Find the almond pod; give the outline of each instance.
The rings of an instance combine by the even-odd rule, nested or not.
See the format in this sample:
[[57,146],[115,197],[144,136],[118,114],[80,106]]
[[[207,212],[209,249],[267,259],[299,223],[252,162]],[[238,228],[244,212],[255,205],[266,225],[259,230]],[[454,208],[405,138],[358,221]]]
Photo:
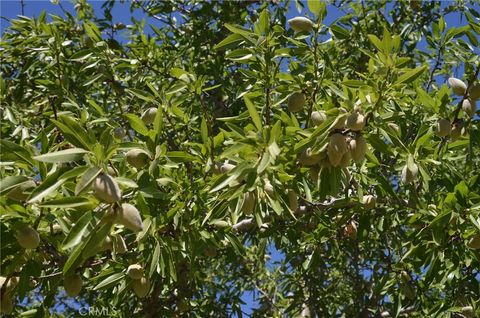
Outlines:
[[476,83],[472,85],[469,90],[469,98],[471,98],[473,100],[479,100],[480,98],[480,83]]
[[304,107],[305,103],[305,96],[303,93],[299,92],[295,92],[289,97],[288,102],[288,107],[289,111],[294,112],[299,112]]
[[27,180],[14,188],[7,193],[7,197],[11,199],[16,201],[23,202],[27,200],[29,196],[31,191],[28,190],[35,188],[33,187],[36,187],[36,183],[32,180]]
[[397,135],[400,135],[401,134],[401,130],[399,126],[397,124],[393,123],[388,123],[389,128],[393,130]]
[[130,265],[127,270],[127,275],[131,278],[137,280],[142,278],[144,273],[143,267],[141,265],[137,264],[132,264],[134,265]]
[[318,181],[320,170],[321,169],[317,166],[312,166],[311,168],[310,166],[309,175],[310,177],[314,183],[317,183]]
[[313,111],[311,115],[311,120],[313,124],[313,125],[318,126],[325,122],[327,118],[326,113],[323,111]]
[[328,157],[332,166],[336,166],[340,165],[343,155],[348,151],[348,147],[346,139],[343,135],[339,133],[335,133],[330,136],[329,144],[328,147],[327,151]]
[[451,132],[451,125],[449,120],[445,119],[439,119],[437,122],[436,128],[436,132],[437,136],[442,137],[448,136]]
[[157,108],[149,108],[142,114],[141,118],[145,125],[148,125],[154,122],[157,112]]
[[313,22],[309,19],[305,17],[297,17],[290,19],[287,21],[291,28],[296,32],[312,32],[315,26]]
[[244,194],[242,209],[245,215],[251,215],[253,212],[255,206],[256,200],[255,194],[251,192],[248,192]]
[[339,166],[343,168],[347,168],[349,166],[351,159],[351,153],[348,151],[342,156]]
[[407,165],[406,164],[402,170],[402,174],[401,178],[403,183],[408,184],[412,182],[416,177],[418,173],[418,168],[415,163],[415,165],[416,169],[412,171],[410,169],[409,170]]
[[457,140],[461,137],[462,133],[462,124],[461,122],[457,122],[455,123],[454,123],[452,128],[451,130],[451,134],[450,136],[452,141],[456,141]]
[[462,103],[462,109],[469,117],[473,117],[475,115],[476,109],[476,101],[468,99],[464,99]]
[[120,208],[117,212],[116,222],[123,225],[134,232],[139,232],[143,230],[143,225],[141,216],[139,212],[136,207],[127,203],[123,203]]
[[77,296],[80,292],[83,286],[83,281],[80,275],[78,274],[73,274],[75,275],[68,276],[64,278],[64,287],[66,292],[68,296],[73,297]]
[[37,231],[31,227],[29,226],[25,226],[17,232],[17,234],[16,238],[20,246],[26,249],[36,249],[38,246],[40,242],[40,237]]
[[141,149],[130,149],[126,154],[126,158],[128,163],[132,166],[138,169],[142,168],[149,163],[150,159],[150,158],[149,154],[145,151]]
[[228,163],[223,163],[220,168],[220,172],[223,173],[227,173],[234,169],[235,167],[235,165]]
[[10,277],[5,287],[3,287],[4,284],[7,278],[3,276],[0,276],[0,288],[2,288],[7,292],[11,291],[18,283],[19,281],[19,277],[15,276]]
[[265,180],[264,190],[266,194],[267,193],[271,198],[274,194],[274,190],[273,186],[269,180]]
[[376,197],[372,195],[364,195],[363,198],[362,202],[365,207],[365,208],[370,209],[374,208],[376,203]]
[[468,244],[468,247],[472,249],[480,249],[480,234],[478,234],[471,238]]
[[119,139],[123,139],[125,137],[126,133],[125,129],[122,127],[118,127],[114,129],[113,134],[114,138]]
[[5,293],[2,293],[1,297],[0,308],[0,312],[4,314],[8,314],[12,313],[13,309],[13,305],[14,306],[9,294]]
[[367,144],[365,140],[362,136],[359,136],[355,139],[351,139],[349,143],[350,152],[353,160],[356,162],[358,162],[362,161],[365,157],[366,152],[367,148]]
[[461,312],[465,317],[470,318],[474,318],[476,314],[472,306],[466,306],[461,308]]
[[97,177],[96,177],[93,183],[94,195],[97,199],[107,203],[113,203],[119,201],[122,197],[122,193],[117,183],[110,175],[106,174],[101,174]]
[[366,119],[364,115],[358,113],[354,113],[349,116],[348,117],[346,123],[347,128],[353,131],[358,131],[362,130],[365,126],[366,122]]
[[288,195],[289,207],[292,212],[296,212],[298,209],[298,198],[296,192],[292,190],[288,190]]
[[212,224],[215,228],[220,229],[225,229],[230,227],[229,223],[223,220],[217,220],[212,223]]
[[132,287],[134,291],[134,292],[139,298],[143,298],[148,294],[150,287],[150,283],[148,279],[144,277],[141,277],[141,278],[132,282]]
[[452,89],[455,94],[459,96],[464,96],[466,91],[467,87],[465,83],[459,79],[452,77],[448,79],[448,82]]

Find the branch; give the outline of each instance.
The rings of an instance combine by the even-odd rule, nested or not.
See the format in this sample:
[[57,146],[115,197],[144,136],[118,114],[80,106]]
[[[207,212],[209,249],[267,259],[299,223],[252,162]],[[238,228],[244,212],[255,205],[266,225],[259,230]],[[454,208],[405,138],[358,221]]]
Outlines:
[[[400,315],[405,315],[413,312],[417,310],[416,309],[414,306],[410,306],[400,310]],[[381,313],[380,316],[383,318],[394,317],[387,311],[385,311]]]

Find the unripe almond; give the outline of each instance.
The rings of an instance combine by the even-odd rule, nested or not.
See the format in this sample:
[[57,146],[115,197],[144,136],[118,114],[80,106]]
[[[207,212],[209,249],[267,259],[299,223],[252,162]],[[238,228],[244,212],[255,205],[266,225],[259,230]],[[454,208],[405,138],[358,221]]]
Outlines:
[[298,199],[297,195],[294,190],[288,190],[288,195],[289,207],[292,212],[296,212],[298,209]]
[[295,92],[289,97],[288,102],[288,107],[289,111],[294,112],[296,112],[301,111],[305,103],[305,96],[303,93],[299,92]]
[[442,137],[444,137],[450,134],[451,130],[451,128],[450,121],[446,119],[439,119],[437,122],[436,128],[436,132],[437,136]]
[[97,199],[107,203],[113,203],[119,201],[122,197],[122,193],[117,183],[110,175],[106,174],[101,174],[96,177],[93,183],[94,195]]
[[264,190],[266,194],[267,193],[271,198],[274,194],[274,190],[273,186],[270,182],[269,180],[265,180]]
[[122,127],[119,127],[115,128],[113,132],[113,136],[118,139],[123,139],[125,137],[126,133],[125,129]]
[[75,275],[68,276],[64,278],[64,287],[66,292],[68,296],[73,297],[77,296],[80,292],[82,288],[83,284],[83,280],[79,274],[73,274]]
[[9,294],[7,294],[6,292],[1,295],[0,310],[0,312],[4,314],[8,314],[12,313],[13,309],[14,306]]
[[26,226],[22,228],[17,232],[17,236],[16,238],[20,246],[26,249],[36,249],[38,246],[40,242],[40,237],[37,231],[31,227],[30,226]]
[[149,108],[142,114],[141,118],[145,124],[146,125],[148,125],[154,122],[157,112],[157,108]]
[[475,312],[472,306],[466,306],[461,308],[461,312],[465,317],[470,318],[474,318],[475,316]]
[[480,234],[476,234],[473,238],[471,238],[468,244],[468,247],[472,249],[480,249]]
[[362,130],[365,126],[366,122],[366,119],[364,115],[358,113],[354,113],[349,116],[348,117],[346,123],[347,128],[353,131],[358,131]]
[[150,283],[148,279],[144,277],[141,277],[141,278],[132,282],[132,287],[134,291],[134,292],[139,298],[143,298],[148,294],[150,287]]
[[300,164],[306,166],[310,166],[318,164],[321,160],[325,158],[325,154],[323,153],[313,154],[311,148],[308,148],[300,154],[299,159],[298,159]]
[[311,32],[314,28],[314,23],[309,19],[305,17],[297,17],[290,19],[287,21],[291,28],[296,32]]
[[461,122],[457,122],[455,123],[454,123],[452,128],[451,130],[451,134],[450,136],[452,141],[456,141],[457,140],[461,137],[462,133],[462,124]]
[[143,230],[143,225],[141,216],[137,208],[132,205],[127,203],[123,203],[117,211],[116,222],[123,225],[134,232],[139,232]]
[[462,103],[462,108],[465,113],[470,117],[472,117],[475,115],[476,109],[476,101],[468,99],[464,99]]
[[359,136],[355,139],[351,139],[349,143],[350,152],[353,160],[356,162],[360,162],[361,161],[365,158],[365,154],[367,149],[367,144],[365,140],[362,136]]
[[480,83],[476,83],[472,85],[469,90],[469,98],[471,98],[473,100],[479,100],[480,98]]
[[108,166],[107,169],[108,176],[109,175],[113,177],[115,177],[117,175],[115,169],[110,166]]
[[329,144],[327,149],[328,157],[332,166],[336,166],[340,165],[343,155],[348,151],[348,147],[345,136],[339,133],[335,133],[330,136]]
[[253,212],[255,205],[256,197],[255,199],[255,194],[251,192],[248,192],[244,194],[242,209],[245,215],[251,215]]
[[317,183],[319,175],[320,169],[318,166],[311,166],[309,172],[310,177],[314,183]]
[[117,235],[115,238],[115,246],[114,244],[115,252],[118,254],[123,254],[127,252],[127,247],[124,240],[121,235]]
[[351,154],[348,150],[346,153],[344,153],[341,159],[339,166],[343,168],[347,168],[349,166],[351,158]]
[[132,166],[138,169],[142,168],[146,165],[147,165],[150,160],[150,158],[149,154],[145,151],[141,149],[130,149],[126,154],[126,158],[128,163]]
[[230,227],[229,223],[223,220],[217,220],[212,223],[212,224],[215,228],[220,229],[225,229]]
[[327,118],[326,113],[323,111],[313,111],[311,115],[311,120],[313,124],[313,125],[318,126],[322,124]]
[[418,167],[415,163],[414,165],[415,169],[413,171],[409,169],[408,170],[408,165],[405,165],[403,169],[402,170],[402,182],[406,184],[411,183],[416,177],[418,173]]
[[459,79],[452,77],[448,79],[448,83],[449,83],[454,93],[459,96],[464,96],[464,95],[466,91],[467,87],[465,83]]
[[3,276],[0,276],[0,288],[2,288],[7,292],[11,291],[18,283],[19,282],[19,278],[16,276],[12,276],[8,281],[8,282],[5,287],[3,286],[7,278]]
[[401,134],[401,130],[399,126],[397,124],[393,123],[388,123],[389,128],[393,130],[397,135],[400,135]]
[[235,165],[228,163],[223,163],[220,168],[221,173],[227,173],[234,169],[235,167]]
[[364,195],[363,198],[362,202],[365,207],[365,208],[370,209],[374,208],[376,203],[376,197],[372,195]]
[[217,249],[213,246],[207,246],[207,247],[204,252],[205,256],[210,257],[216,257],[217,253]]
[[345,117],[347,112],[344,108],[341,108],[339,109],[341,113],[337,118],[333,127],[333,129],[342,129],[346,127],[347,117]]
[[29,190],[35,187],[36,187],[36,183],[32,180],[28,180],[20,184],[11,190],[7,193],[7,197],[13,200],[22,202],[27,200],[29,196]]
[[137,280],[142,278],[144,273],[143,267],[139,264],[133,264],[129,266],[127,270],[127,275],[131,278]]

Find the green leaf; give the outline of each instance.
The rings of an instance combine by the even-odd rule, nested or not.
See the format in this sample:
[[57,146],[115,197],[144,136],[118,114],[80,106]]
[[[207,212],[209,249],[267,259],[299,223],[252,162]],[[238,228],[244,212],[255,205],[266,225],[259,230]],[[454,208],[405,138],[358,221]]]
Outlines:
[[16,187],[29,180],[27,177],[23,176],[8,176],[0,181],[0,194],[2,194]]
[[150,265],[149,274],[148,276],[151,277],[155,271],[159,262],[160,256],[160,246],[159,242],[156,242],[156,246],[152,256],[152,261]]
[[425,66],[414,69],[410,69],[406,70],[406,72],[400,76],[394,84],[395,85],[403,84],[407,84],[412,82],[419,77],[420,77],[424,71],[428,69],[426,68],[428,67]]
[[255,35],[247,29],[237,25],[225,24],[225,27],[233,33],[242,35],[248,37]]
[[40,185],[33,190],[31,194],[27,203],[34,203],[41,200],[45,197],[54,193],[58,187],[59,187],[67,180],[59,177],[63,171],[56,171],[56,172],[47,177]]
[[310,11],[314,14],[318,16],[321,11],[322,11],[322,7],[325,5],[323,1],[319,0],[307,0],[307,4]]
[[64,265],[63,270],[63,274],[65,275],[69,274],[74,270],[80,265],[82,260],[81,256],[84,246],[84,244],[79,244],[81,245],[77,245],[71,253]]
[[32,158],[38,161],[51,163],[68,162],[74,161],[82,159],[85,154],[90,152],[89,151],[81,148],[70,148],[72,149],[63,150],[55,152],[44,154]]
[[145,101],[154,103],[155,102],[155,98],[150,94],[142,90],[131,88],[130,89],[126,89],[127,92],[129,92],[135,96]]
[[238,42],[244,40],[243,36],[239,34],[235,34],[235,33],[228,36],[223,40],[213,47],[217,50],[224,48],[226,48],[230,46],[230,44]]
[[331,25],[330,28],[331,33],[337,38],[341,40],[348,39],[350,38],[350,31],[344,28],[337,25]]
[[92,212],[86,212],[75,224],[70,230],[68,234],[62,243],[62,250],[66,250],[75,246],[81,242],[84,234],[86,232],[88,225],[92,218]]
[[260,131],[262,130],[262,125],[260,117],[254,105],[246,95],[244,95],[243,98],[246,105],[249,113],[253,122],[259,132]]
[[376,48],[377,48],[379,52],[383,52],[383,44],[381,40],[376,36],[372,34],[369,34],[368,37],[369,39]]
[[38,205],[42,207],[55,208],[62,208],[62,209],[78,207],[83,206],[87,206],[92,204],[92,202],[86,198],[80,197],[64,197],[66,198],[57,199],[46,201]]
[[142,120],[137,116],[133,114],[127,114],[123,116],[128,120],[131,127],[137,132],[142,135],[147,136],[149,131],[148,129]]
[[87,170],[78,183],[75,188],[75,195],[77,196],[83,193],[93,181],[100,173],[102,170],[97,167],[92,167]]
[[172,152],[167,152],[166,157],[168,157],[171,161],[179,163],[182,162],[188,162],[195,161],[198,159],[197,158],[183,151],[170,151]]
[[125,279],[125,274],[122,272],[118,273],[116,273],[111,275],[102,281],[93,288],[93,290],[101,290],[110,288],[116,285]]

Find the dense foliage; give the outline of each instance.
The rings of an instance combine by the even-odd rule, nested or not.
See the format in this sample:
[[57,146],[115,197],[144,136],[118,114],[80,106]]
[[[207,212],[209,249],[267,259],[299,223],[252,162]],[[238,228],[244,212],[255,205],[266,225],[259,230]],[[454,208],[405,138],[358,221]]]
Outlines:
[[[77,0],[74,12],[12,19],[1,40],[1,136],[0,177],[2,310],[15,316],[28,310],[31,316],[77,314],[78,303],[108,309],[111,317],[213,317],[242,316],[247,307],[251,317],[398,317],[473,317],[480,313],[480,123],[475,104],[479,96],[480,15],[473,1],[333,1],[327,5],[317,0],[294,3],[301,12],[296,19],[289,2],[269,1],[134,1],[130,3],[104,2],[102,14],[96,14],[85,0]],[[132,24],[113,23],[112,9],[130,5]],[[450,15],[462,16],[463,25],[447,26],[445,20]],[[322,23],[332,10],[342,15],[329,25]],[[245,305],[241,298],[253,292],[255,302]],[[149,17],[148,21],[134,19],[133,13]]]

